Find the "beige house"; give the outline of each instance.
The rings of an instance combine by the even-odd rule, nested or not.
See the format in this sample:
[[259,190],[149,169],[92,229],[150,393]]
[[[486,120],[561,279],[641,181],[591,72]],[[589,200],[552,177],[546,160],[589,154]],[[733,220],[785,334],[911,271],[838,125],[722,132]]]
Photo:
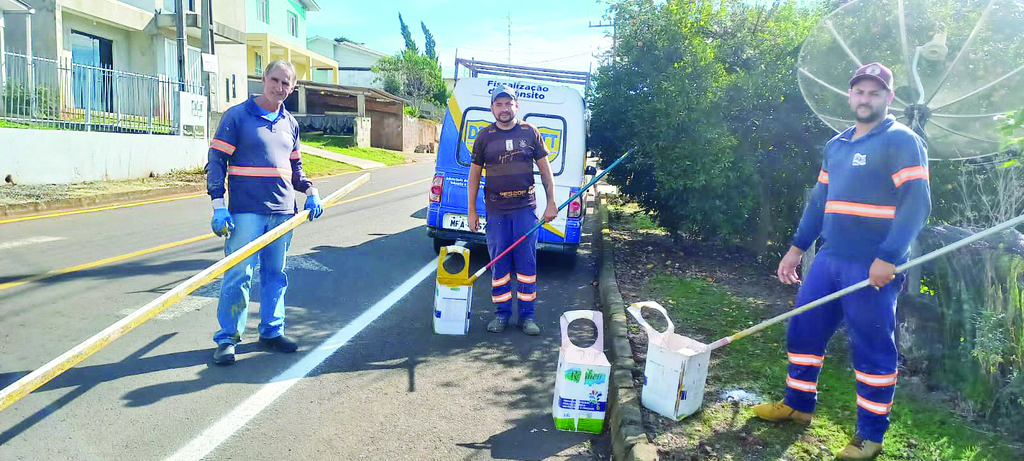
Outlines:
[[[175,0],[20,0],[35,10],[31,20],[32,56],[60,63],[73,63],[98,69],[106,69],[176,81],[181,79],[178,66]],[[246,99],[245,20],[245,0],[212,0],[214,45],[217,58],[216,85],[210,85],[213,110],[221,110]],[[185,0],[186,48],[186,70],[185,81],[193,85],[202,85],[201,43],[200,0]],[[25,32],[23,22],[7,23],[5,51],[18,56],[26,53]],[[96,92],[108,91],[109,82],[93,82]],[[76,86],[84,83],[72,82]]]

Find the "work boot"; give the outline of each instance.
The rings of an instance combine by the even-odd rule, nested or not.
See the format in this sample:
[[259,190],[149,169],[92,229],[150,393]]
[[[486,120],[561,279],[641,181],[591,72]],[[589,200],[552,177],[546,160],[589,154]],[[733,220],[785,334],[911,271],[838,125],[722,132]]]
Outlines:
[[529,319],[524,319],[521,324],[522,331],[526,334],[531,336],[535,336],[540,334],[540,329],[533,318]]
[[753,410],[756,416],[766,421],[775,422],[790,420],[801,423],[810,423],[813,415],[809,413],[797,411],[782,401],[774,403],[765,403],[754,406]]
[[229,365],[235,363],[235,345],[230,343],[219,344],[213,356],[214,363],[220,365]]
[[882,449],[882,444],[864,439],[857,433],[845,448],[836,455],[837,459],[850,460],[866,460],[873,459],[881,453]]
[[289,353],[297,351],[297,343],[293,340],[283,335],[272,338],[268,338],[260,337],[259,342],[275,351]]
[[499,333],[503,332],[506,328],[508,324],[508,318],[497,316],[487,325],[487,331],[495,333]]

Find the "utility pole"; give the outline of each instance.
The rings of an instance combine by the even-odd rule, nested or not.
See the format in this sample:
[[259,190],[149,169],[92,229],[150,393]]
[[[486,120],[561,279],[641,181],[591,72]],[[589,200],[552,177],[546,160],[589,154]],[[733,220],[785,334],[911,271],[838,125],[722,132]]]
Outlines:
[[[214,54],[214,42],[211,29],[213,23],[212,4],[212,0],[201,0],[202,4],[200,17],[202,41],[202,53],[207,54]],[[205,63],[202,66],[207,98],[207,112],[213,111],[215,101],[215,73],[213,69],[207,69]]]
[[511,65],[511,14],[509,10],[507,18],[508,20],[508,64]]
[[[185,19],[184,0],[176,0],[175,7],[176,5],[177,51],[179,82],[179,91],[184,92],[186,89],[185,83],[186,79],[186,58],[185,58],[187,42],[186,42]],[[175,119],[175,124],[178,131],[177,135],[182,135],[184,131],[181,118],[182,108],[182,102],[180,96],[174,99],[178,102],[175,108],[177,112]]]

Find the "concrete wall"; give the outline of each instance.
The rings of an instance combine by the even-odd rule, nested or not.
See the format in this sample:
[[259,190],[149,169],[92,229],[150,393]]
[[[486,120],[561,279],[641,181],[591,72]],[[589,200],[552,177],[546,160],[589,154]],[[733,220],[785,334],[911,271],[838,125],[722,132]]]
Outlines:
[[413,152],[417,146],[422,144],[433,145],[435,153],[439,142],[440,127],[438,123],[427,120],[405,116],[403,116],[402,143],[401,150],[405,152]]
[[67,183],[106,180],[115,180],[147,177],[151,172],[162,174],[174,169],[202,167],[206,163],[208,146],[205,140],[173,136],[20,129],[0,129],[0,145],[5,146],[0,151],[0,175],[13,174],[17,182],[24,184]]

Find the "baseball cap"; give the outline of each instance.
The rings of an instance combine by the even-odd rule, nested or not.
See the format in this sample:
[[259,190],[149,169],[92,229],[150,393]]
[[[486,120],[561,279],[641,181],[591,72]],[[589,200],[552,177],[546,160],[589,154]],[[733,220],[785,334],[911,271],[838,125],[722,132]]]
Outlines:
[[498,85],[494,90],[491,96],[491,103],[493,104],[496,99],[501,96],[505,96],[509,97],[513,100],[517,100],[515,92],[513,89],[506,85]]
[[851,87],[861,80],[867,78],[873,79],[883,85],[887,90],[892,91],[893,81],[892,71],[879,62],[872,62],[859,67],[855,72],[849,83]]

